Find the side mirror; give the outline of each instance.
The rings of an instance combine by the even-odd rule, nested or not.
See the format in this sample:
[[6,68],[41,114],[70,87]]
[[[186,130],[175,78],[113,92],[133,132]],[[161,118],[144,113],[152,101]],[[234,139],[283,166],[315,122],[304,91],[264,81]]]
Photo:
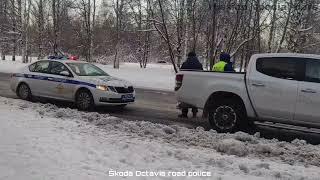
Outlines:
[[70,77],[70,73],[67,71],[63,71],[59,73],[61,74],[59,75],[66,76]]

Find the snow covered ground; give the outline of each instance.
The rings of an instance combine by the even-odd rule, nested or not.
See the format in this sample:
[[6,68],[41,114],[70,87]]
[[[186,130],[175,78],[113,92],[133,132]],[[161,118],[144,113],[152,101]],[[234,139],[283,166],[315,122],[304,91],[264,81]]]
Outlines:
[[[146,69],[141,69],[138,63],[123,63],[120,65],[120,69],[113,69],[113,65],[108,65],[96,64],[101,68],[109,74],[116,77],[126,80],[132,83],[137,87],[149,89],[164,90],[169,91],[173,91],[174,87],[175,79],[175,73],[171,65],[155,64],[148,64]],[[0,72],[9,73],[14,73],[19,71],[19,69],[26,66],[26,64],[22,63],[21,57],[17,56],[17,60],[15,62],[11,61],[11,57],[9,55],[5,61],[0,60]],[[36,58],[33,58],[32,62],[36,61]]]
[[162,90],[173,91],[175,82],[175,73],[173,68],[172,65],[154,64],[148,64],[146,69],[141,69],[138,63],[123,63],[120,65],[120,69],[114,69],[113,66],[109,65],[104,65],[98,64],[98,66],[104,70],[104,71],[113,76],[121,78],[131,82],[138,87],[150,89]]
[[187,177],[173,177],[168,175],[178,172],[193,172],[194,174],[211,175],[210,177],[188,177],[188,179],[305,179],[320,179],[320,146],[311,145],[301,140],[296,140],[290,143],[276,140],[267,140],[259,137],[259,133],[252,136],[244,133],[228,134],[219,134],[214,131],[205,131],[200,127],[196,129],[189,129],[178,126],[169,126],[139,121],[129,121],[104,114],[80,112],[69,108],[59,108],[54,105],[33,103],[0,97],[0,179],[13,180],[31,179],[35,180],[50,179],[75,179],[79,180],[96,179],[108,179],[116,170],[119,176],[124,172],[133,173],[133,177],[127,179],[149,179],[150,177],[134,176],[157,171],[161,175],[151,179],[186,179]]
[[[16,61],[12,61],[12,57],[10,56],[6,56],[6,60],[0,60],[0,72],[7,73],[13,73],[18,72],[20,68],[22,68],[26,66],[26,64],[22,63],[22,57],[20,56],[16,56]],[[31,62],[32,62],[36,61],[36,57],[31,57]]]

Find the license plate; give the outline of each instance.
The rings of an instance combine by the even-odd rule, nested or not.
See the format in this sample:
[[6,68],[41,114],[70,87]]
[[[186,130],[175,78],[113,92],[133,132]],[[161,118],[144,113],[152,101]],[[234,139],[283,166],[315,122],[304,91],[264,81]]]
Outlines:
[[133,100],[134,98],[133,94],[125,94],[127,95],[122,95],[122,100]]

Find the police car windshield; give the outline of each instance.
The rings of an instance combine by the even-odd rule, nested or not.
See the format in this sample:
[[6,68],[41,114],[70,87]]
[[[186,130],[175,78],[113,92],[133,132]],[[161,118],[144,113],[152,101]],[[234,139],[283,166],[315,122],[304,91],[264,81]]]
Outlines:
[[110,76],[102,70],[96,66],[92,64],[86,63],[66,63],[71,69],[73,72],[79,76]]

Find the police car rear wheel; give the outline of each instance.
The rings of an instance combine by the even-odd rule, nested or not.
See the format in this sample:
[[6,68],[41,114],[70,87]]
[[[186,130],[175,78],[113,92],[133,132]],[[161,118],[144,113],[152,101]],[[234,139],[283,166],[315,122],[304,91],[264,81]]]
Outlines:
[[81,90],[77,93],[76,100],[76,104],[78,109],[81,110],[87,111],[92,109],[94,104],[93,102],[93,98],[90,92],[86,90]]
[[32,95],[31,92],[31,91],[28,85],[24,83],[22,83],[18,86],[17,95],[18,97],[24,100],[31,100]]

